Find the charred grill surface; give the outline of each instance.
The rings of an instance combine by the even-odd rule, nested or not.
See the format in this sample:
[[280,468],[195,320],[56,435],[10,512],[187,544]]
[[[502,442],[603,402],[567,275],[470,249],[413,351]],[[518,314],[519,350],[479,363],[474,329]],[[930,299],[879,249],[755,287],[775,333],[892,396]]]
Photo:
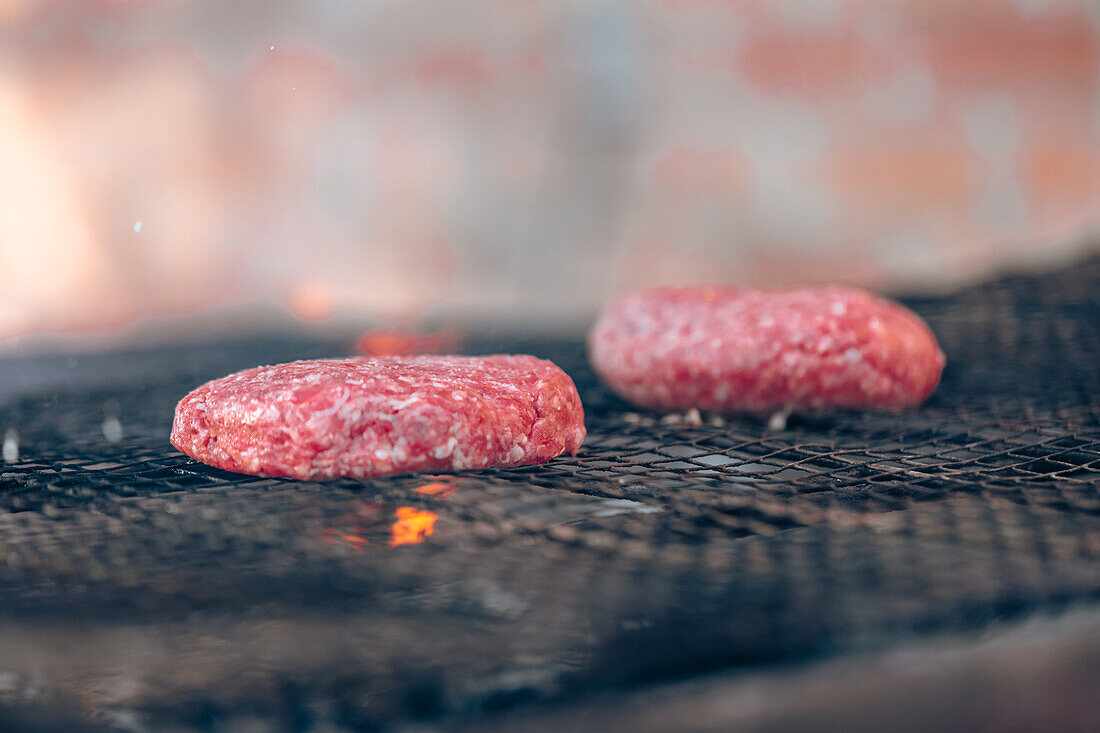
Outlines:
[[539,700],[552,701],[716,670],[879,648],[941,631],[982,628],[993,620],[1100,600],[1100,257],[1063,271],[998,280],[949,297],[909,300],[936,333],[949,359],[940,388],[924,407],[895,414],[858,412],[792,417],[782,432],[752,418],[658,414],[631,409],[597,384],[578,341],[487,338],[469,352],[525,352],[553,360],[575,379],[585,405],[589,435],[580,453],[540,467],[365,481],[293,481],[231,474],[190,461],[167,443],[175,402],[202,381],[259,364],[348,353],[348,344],[283,338],[155,348],[96,356],[27,357],[0,362],[0,434],[9,438],[0,477],[0,714],[40,707],[106,728],[168,724],[214,730],[218,721],[257,718],[284,729],[377,729],[408,721],[454,721]]

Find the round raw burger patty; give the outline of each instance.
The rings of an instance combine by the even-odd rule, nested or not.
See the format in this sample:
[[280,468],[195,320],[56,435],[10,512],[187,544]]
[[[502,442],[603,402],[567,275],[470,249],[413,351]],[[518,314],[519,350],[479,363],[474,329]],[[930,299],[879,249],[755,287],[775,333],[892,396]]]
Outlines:
[[870,408],[896,409],[920,404],[937,386],[945,360],[928,326],[912,311],[863,291],[837,287],[766,290],[710,287],[706,288],[659,288],[632,292],[606,309],[589,336],[589,353],[594,369],[616,393],[639,406],[678,410],[692,408],[731,412],[769,413],[785,409]]
[[412,471],[439,471],[542,463],[566,452],[575,453],[585,435],[582,406],[572,380],[554,364],[533,357],[496,355],[483,357],[425,356],[337,359],[296,362],[247,370],[201,385],[177,405],[170,442],[182,452],[202,462],[231,471],[294,478],[375,477]]

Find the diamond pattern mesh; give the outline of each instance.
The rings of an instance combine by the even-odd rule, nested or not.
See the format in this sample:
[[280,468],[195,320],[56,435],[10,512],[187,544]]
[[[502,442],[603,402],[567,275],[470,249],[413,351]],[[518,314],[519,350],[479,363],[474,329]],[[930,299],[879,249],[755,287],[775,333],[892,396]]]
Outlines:
[[368,481],[301,482],[230,474],[186,459],[166,443],[174,403],[201,381],[256,364],[340,354],[347,345],[283,337],[224,344],[179,345],[95,356],[39,356],[0,361],[0,431],[18,432],[18,457],[0,466],[0,706],[47,700],[90,725],[125,721],[202,729],[245,711],[263,710],[288,729],[306,730],[318,723],[363,731],[410,720],[452,720],[521,704],[743,665],[765,664],[883,646],[940,630],[978,628],[1017,614],[1098,600],[1100,582],[1100,257],[1063,271],[1001,279],[949,297],[913,299],[910,304],[930,322],[949,358],[941,388],[923,408],[895,414],[852,413],[791,417],[783,431],[752,418],[634,411],[600,386],[586,364],[581,341],[491,338],[472,344],[471,352],[522,351],[553,359],[574,377],[585,404],[590,435],[580,453],[540,467]]

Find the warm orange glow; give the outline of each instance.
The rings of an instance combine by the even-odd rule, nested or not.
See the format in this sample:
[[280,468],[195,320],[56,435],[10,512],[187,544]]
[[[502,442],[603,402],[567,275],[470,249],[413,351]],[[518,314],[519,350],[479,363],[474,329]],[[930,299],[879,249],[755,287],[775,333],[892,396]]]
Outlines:
[[442,499],[450,497],[457,491],[457,487],[448,483],[438,482],[433,482],[418,486],[412,490],[423,495],[432,496]]
[[387,355],[400,355],[409,353],[408,350],[411,345],[411,339],[407,336],[387,331],[377,331],[366,335],[359,341],[359,348],[363,353],[376,356]]
[[705,287],[702,292],[702,299],[706,302],[714,302],[716,299],[716,289],[713,287]]
[[366,333],[357,341],[357,347],[360,353],[371,356],[402,355],[449,353],[459,350],[463,338],[458,332],[449,330],[426,333],[380,329]]
[[0,337],[41,325],[78,325],[86,308],[117,316],[116,289],[108,270],[109,260],[88,219],[71,164],[60,154],[42,120],[34,114],[27,91],[0,74],[0,208]]
[[[357,550],[365,550],[368,545],[380,546],[381,536],[388,530],[388,547],[420,543],[433,534],[438,513],[407,506],[397,507],[395,511],[396,519],[388,527],[383,519],[384,512],[381,506],[357,500],[351,502],[350,509],[336,522],[341,526],[324,529],[323,539],[326,543],[342,545]],[[413,490],[437,498],[444,498],[452,494],[456,489],[448,484],[440,482],[431,482]]]
[[396,511],[397,521],[392,524],[391,531],[390,547],[423,542],[427,537],[432,535],[438,514],[427,510],[418,510],[412,507],[398,507]]
[[364,538],[354,534],[341,532],[334,529],[329,529],[325,531],[324,540],[329,543],[340,544],[357,549],[361,549],[369,542]]
[[[999,0],[874,3],[819,1],[808,14],[796,3],[658,0],[659,11],[614,5],[640,38],[661,39],[627,67],[578,65],[562,77],[554,62],[574,52],[572,33],[559,32],[563,12],[531,0],[483,3],[452,33],[415,3],[371,4],[367,10],[303,15],[298,22],[266,26],[257,14],[230,35],[209,19],[210,2],[0,0],[0,342],[42,330],[67,332],[137,325],[129,338],[167,337],[212,336],[277,325],[276,315],[381,326],[359,340],[359,352],[372,356],[459,352],[463,334],[418,331],[438,316],[521,325],[533,319],[555,331],[596,310],[607,291],[660,283],[776,286],[833,281],[866,287],[940,290],[1002,266],[1070,255],[1090,245],[1100,211],[1100,9],[1100,0]],[[633,142],[595,159],[574,141],[600,135],[599,118],[577,117],[563,136],[560,114],[602,68],[615,88],[648,90]],[[611,186],[616,205],[573,206],[573,198]],[[570,19],[599,37],[597,13]],[[543,240],[569,243],[557,258],[541,254]],[[386,535],[391,506],[375,528]],[[104,28],[126,41],[105,43]],[[286,313],[268,313],[272,297]]]
[[8,23],[14,23],[22,19],[35,4],[32,0],[0,0],[0,27]]
[[296,286],[291,294],[289,304],[292,311],[301,318],[309,320],[322,320],[331,314],[333,307],[331,292],[324,284],[314,281],[304,281]]

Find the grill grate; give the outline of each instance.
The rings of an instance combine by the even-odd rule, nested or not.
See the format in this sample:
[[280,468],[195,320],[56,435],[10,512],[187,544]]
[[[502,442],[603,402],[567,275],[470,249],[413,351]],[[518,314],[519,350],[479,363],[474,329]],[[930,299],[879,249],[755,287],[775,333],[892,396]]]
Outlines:
[[[671,416],[635,411],[605,391],[589,371],[580,342],[488,338],[471,351],[523,351],[553,359],[574,377],[585,403],[590,434],[580,454],[541,467],[367,481],[301,482],[236,475],[194,463],[166,444],[174,403],[205,379],[256,364],[340,354],[341,344],[287,339],[153,348],[127,354],[11,359],[1,365],[0,430],[18,430],[20,458],[0,465],[0,706],[44,702],[105,726],[170,724],[199,729],[261,711],[287,729],[308,730],[315,722],[366,730],[410,720],[450,720],[522,704],[725,668],[873,648],[942,630],[983,627],[996,619],[1100,598],[1100,257],[1061,272],[1004,278],[950,297],[911,301],[935,330],[949,358],[942,385],[924,408],[902,413],[793,416],[781,432],[751,418]],[[436,519],[424,542],[397,546],[399,510]]]

